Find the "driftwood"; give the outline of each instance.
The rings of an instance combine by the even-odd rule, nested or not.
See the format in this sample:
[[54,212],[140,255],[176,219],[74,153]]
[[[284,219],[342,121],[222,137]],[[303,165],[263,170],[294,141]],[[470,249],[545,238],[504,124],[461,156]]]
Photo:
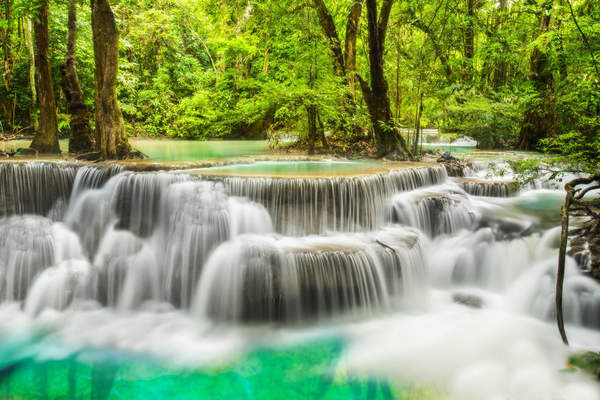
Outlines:
[[561,211],[561,235],[559,251],[559,259],[556,286],[556,299],[557,321],[559,332],[564,343],[568,345],[568,339],[564,327],[563,304],[563,288],[565,273],[565,265],[569,233],[569,218],[570,214],[582,215],[589,217],[593,222],[586,228],[590,232],[596,232],[600,230],[600,198],[592,198],[584,199],[585,195],[593,191],[600,189],[600,174],[596,174],[585,178],[579,178],[571,181],[565,185],[566,195],[565,202]]

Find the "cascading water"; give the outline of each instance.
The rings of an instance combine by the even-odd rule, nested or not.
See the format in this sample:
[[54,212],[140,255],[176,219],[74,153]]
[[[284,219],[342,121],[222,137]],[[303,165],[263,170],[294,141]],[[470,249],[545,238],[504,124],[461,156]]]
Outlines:
[[508,197],[516,193],[516,183],[512,182],[485,181],[479,180],[469,180],[463,179],[457,181],[466,193],[474,196],[495,197]]
[[387,199],[394,194],[444,182],[448,178],[444,167],[435,166],[393,170],[389,173],[354,177],[324,178],[305,179],[301,178],[251,178],[229,177],[222,179],[227,191],[233,195],[246,197],[265,206],[271,215],[277,231],[283,234],[298,236],[329,231],[364,231],[378,229],[385,223],[385,211]]
[[391,220],[406,225],[416,227],[430,236],[435,236],[454,233],[464,229],[471,229],[475,227],[478,218],[477,213],[473,208],[466,193],[454,185],[448,183],[447,185],[422,189],[394,196],[391,201],[390,216]]
[[[188,359],[205,353],[215,336],[235,337],[233,348],[256,328],[265,341],[294,332],[335,327],[349,339],[348,365],[351,370],[435,385],[450,397],[471,400],[499,398],[532,399],[525,387],[539,388],[551,398],[567,399],[561,390],[544,384],[534,370],[561,382],[567,378],[554,374],[557,360],[565,360],[554,329],[554,288],[559,229],[557,216],[562,194],[544,189],[508,196],[507,186],[490,184],[474,187],[448,178],[443,167],[435,166],[393,170],[386,174],[324,178],[217,177],[177,172],[132,173],[118,166],[92,167],[76,164],[0,164],[0,308],[0,315],[26,315],[31,326],[53,327],[67,343],[111,347]],[[582,275],[574,260],[570,259],[565,284],[565,314],[569,329],[579,346],[600,348],[600,283]],[[569,393],[592,393],[591,400],[599,392],[585,380]],[[522,350],[522,364],[514,364],[512,345]],[[476,381],[489,386],[491,396],[481,397]]]
[[424,289],[425,277],[425,258],[419,234],[402,228],[390,228],[379,233],[297,238],[290,237],[242,236],[219,247],[207,262],[198,292],[197,307],[199,314],[209,318],[243,321],[305,321],[312,317],[320,318],[341,315],[346,312],[375,311],[391,307],[398,296],[408,296]]

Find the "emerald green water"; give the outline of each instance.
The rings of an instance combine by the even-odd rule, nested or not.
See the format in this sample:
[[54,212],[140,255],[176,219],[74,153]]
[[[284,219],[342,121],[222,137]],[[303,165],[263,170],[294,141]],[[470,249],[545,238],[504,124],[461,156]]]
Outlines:
[[453,146],[446,144],[441,143],[439,144],[423,144],[423,149],[440,150],[451,154],[456,153],[466,153],[475,151],[476,147],[464,146]]
[[369,171],[378,165],[378,162],[362,161],[264,161],[246,164],[235,164],[224,166],[208,168],[206,170],[213,172],[221,172],[229,174],[234,173],[239,173],[261,175],[291,175],[314,174],[330,174],[334,175],[341,174],[348,174],[365,172]]
[[[195,369],[170,367],[153,360],[109,350],[86,350],[67,356],[60,356],[60,347],[43,345],[35,341],[5,343],[0,348],[1,361],[0,378],[0,399],[55,399],[132,400],[193,399],[197,400],[236,399],[269,400],[274,399],[299,400],[322,399],[362,399],[369,400],[432,399],[433,393],[413,387],[393,387],[387,382],[375,379],[357,378],[346,374],[341,361],[345,344],[340,339],[329,339],[291,348],[277,349],[259,349],[221,367]],[[45,359],[38,357],[45,352]]]
[[[215,160],[236,157],[242,157],[256,155],[266,152],[268,146],[266,141],[249,141],[245,140],[223,141],[168,140],[152,139],[130,139],[132,146],[146,155],[152,160],[157,161],[186,161]],[[31,142],[30,140],[13,140],[15,141],[0,142],[0,151],[13,151],[20,148],[28,148]],[[60,141],[61,150],[65,155],[68,150],[68,140],[65,139]]]
[[212,160],[257,155],[263,153],[267,150],[267,141],[249,141],[245,140],[225,141],[205,141],[183,140],[165,140],[137,139],[131,141],[132,146],[148,156],[151,160],[162,161],[185,161]]

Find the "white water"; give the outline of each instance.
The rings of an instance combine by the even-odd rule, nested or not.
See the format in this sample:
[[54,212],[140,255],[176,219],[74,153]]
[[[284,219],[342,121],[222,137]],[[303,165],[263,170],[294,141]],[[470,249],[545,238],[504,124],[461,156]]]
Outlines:
[[[241,177],[214,183],[168,173],[137,174],[78,169],[72,177],[72,186],[51,204],[27,201],[27,190],[19,189],[17,200],[36,205],[35,210],[62,222],[38,216],[14,216],[0,221],[0,319],[5,331],[45,329],[75,349],[87,346],[112,347],[194,364],[223,360],[256,345],[274,345],[336,334],[349,339],[348,353],[338,368],[365,375],[380,375],[396,382],[424,383],[449,399],[600,399],[598,385],[582,375],[562,373],[568,353],[576,349],[600,350],[600,284],[582,275],[570,259],[565,285],[565,309],[572,349],[562,346],[554,324],[554,274],[557,256],[557,230],[546,212],[560,205],[561,193],[547,190],[525,192],[514,198],[496,199],[470,196],[436,171],[416,174],[398,173],[392,176],[309,180],[296,184],[263,178],[251,180],[247,189]],[[115,175],[109,181],[94,174]],[[36,199],[52,198],[41,192]]]

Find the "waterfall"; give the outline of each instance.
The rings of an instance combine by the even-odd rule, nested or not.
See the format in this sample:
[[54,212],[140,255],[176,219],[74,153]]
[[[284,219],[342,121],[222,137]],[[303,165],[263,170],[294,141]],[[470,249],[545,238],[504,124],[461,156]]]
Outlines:
[[[282,234],[300,236],[308,234],[316,234],[328,231],[368,231],[377,229],[384,225],[386,213],[386,202],[393,194],[418,188],[442,183],[448,178],[444,166],[434,167],[421,167],[393,170],[387,173],[364,176],[321,178],[257,178],[227,177],[221,179],[228,192],[235,196],[246,197],[265,206],[272,217],[276,230]],[[206,177],[211,180],[216,177]]]
[[489,181],[475,180],[468,180],[458,180],[457,181],[464,191],[469,194],[474,196],[495,197],[509,197],[515,194],[517,187],[516,182]]
[[45,216],[50,212],[54,206],[64,207],[69,199],[78,167],[68,163],[0,163],[0,217],[15,215],[34,214]]
[[[102,348],[103,356],[115,359],[111,349],[196,364],[260,346],[277,346],[307,338],[340,335],[344,342],[344,364],[327,363],[327,384],[331,382],[329,372],[378,377],[364,389],[378,397],[377,378],[398,373],[397,383],[416,383],[434,396],[478,399],[500,394],[499,398],[572,398],[595,398],[577,395],[563,396],[562,389],[579,376],[562,373],[568,349],[561,344],[555,325],[555,287],[560,230],[559,212],[564,194],[554,190],[524,190],[514,194],[510,183],[448,178],[444,166],[416,167],[363,176],[285,178],[204,176],[195,171],[133,172],[122,166],[61,163],[0,164],[0,314],[3,318],[1,334],[14,329],[17,338],[50,331],[40,345],[52,366],[63,351],[78,349],[72,360],[79,361],[81,348]],[[563,298],[569,340],[578,348],[600,346],[600,282],[584,276],[575,259],[568,256]],[[253,369],[271,361],[250,354]],[[78,376],[74,389],[83,381],[76,367],[62,375]],[[21,369],[14,383],[31,381]],[[464,173],[486,174],[479,164]],[[292,356],[311,358],[303,348]],[[96,371],[83,361],[95,380]],[[111,369],[108,389],[117,371]]]
[[381,232],[369,234],[349,234],[330,236],[291,237],[246,235],[221,245],[208,260],[201,278],[195,308],[197,313],[205,317],[217,320],[298,322],[313,318],[319,319],[343,314],[378,311],[388,308],[402,295],[409,296],[424,287],[426,264],[420,237],[417,232],[400,228],[391,228]]
[[479,216],[471,205],[468,196],[461,190],[453,185],[441,185],[417,190],[397,195],[392,198],[389,213],[392,221],[401,224],[417,228],[431,236],[437,236],[443,234],[451,234],[463,229],[473,229]]
[[64,260],[83,258],[82,253],[77,236],[63,225],[39,216],[15,216],[0,221],[0,300],[5,301],[21,301],[25,299],[32,283],[44,270]]
[[[537,263],[515,283],[509,292],[509,297],[512,301],[513,307],[522,312],[530,314],[544,320],[552,322],[556,320],[555,303],[555,288],[557,264],[556,259],[547,259]],[[581,274],[572,259],[567,260],[566,273],[563,291],[563,311],[566,324],[578,325],[598,330],[600,329],[600,284],[596,281]]]
[[[30,315],[38,315],[46,308],[61,310],[87,300],[115,310],[137,310],[155,302],[180,309],[204,319],[225,322],[286,322],[319,321],[395,309],[407,305],[422,309],[429,282],[441,290],[481,290],[499,294],[517,290],[533,266],[556,257],[556,228],[541,237],[532,227],[549,225],[546,215],[553,215],[560,195],[550,191],[532,192],[509,198],[471,197],[461,181],[449,182],[443,166],[402,169],[376,175],[326,178],[278,178],[204,177],[183,171],[135,173],[118,166],[91,166],[62,163],[0,164],[2,211],[5,218],[0,220],[0,298],[5,302],[20,302]],[[573,270],[565,285],[571,323],[596,327],[597,288]],[[550,318],[550,292],[531,284],[521,291],[518,309],[544,319]]]
[[94,298],[94,273],[93,268],[86,260],[68,260],[45,270],[39,275],[31,287],[25,303],[25,311],[30,315],[35,316],[47,308],[51,308],[57,310],[64,310],[75,301],[85,299],[90,297]]
[[177,298],[170,298],[176,304],[188,305],[203,266],[210,252],[221,243],[247,232],[266,233],[273,231],[270,216],[262,206],[240,199],[229,197],[220,183],[198,181],[200,182],[184,182],[170,187],[168,193],[162,201],[162,217],[160,226],[154,239],[155,246],[166,248],[159,259],[166,273],[164,283],[167,291]]

